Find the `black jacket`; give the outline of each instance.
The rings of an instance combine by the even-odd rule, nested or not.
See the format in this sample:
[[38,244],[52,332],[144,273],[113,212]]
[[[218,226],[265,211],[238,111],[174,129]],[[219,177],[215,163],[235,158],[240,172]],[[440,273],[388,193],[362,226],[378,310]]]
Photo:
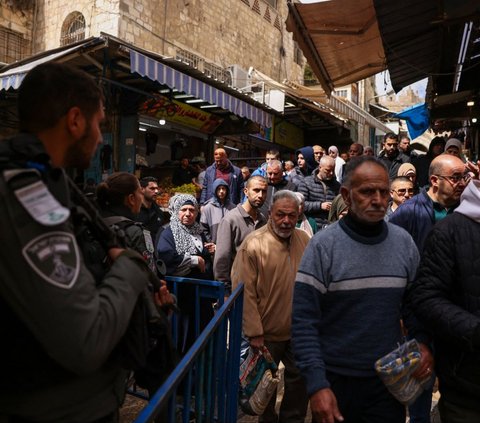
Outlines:
[[334,178],[329,180],[321,181],[318,177],[319,170],[318,169],[313,172],[311,176],[306,177],[300,184],[297,190],[305,196],[305,216],[314,218],[319,228],[328,223],[328,219],[329,211],[321,209],[321,204],[328,201],[332,202],[338,194],[340,190],[340,183]]
[[432,332],[434,339],[436,363],[436,371],[440,381],[441,394],[450,402],[469,407],[477,407],[480,400],[480,261],[478,256],[480,235],[480,224],[459,213],[452,213],[434,227],[427,238],[416,281],[407,292],[407,302],[413,309],[419,320]]
[[389,179],[392,180],[398,176],[398,170],[402,164],[406,163],[410,163],[410,157],[398,151],[396,156],[390,159],[385,153],[385,151],[383,151],[379,154],[378,159],[381,160],[386,165],[389,172]]
[[144,227],[150,231],[155,246],[161,231],[163,220],[163,215],[162,211],[158,205],[154,201],[149,209],[146,208],[142,203],[140,213],[137,215],[135,220],[142,223]]

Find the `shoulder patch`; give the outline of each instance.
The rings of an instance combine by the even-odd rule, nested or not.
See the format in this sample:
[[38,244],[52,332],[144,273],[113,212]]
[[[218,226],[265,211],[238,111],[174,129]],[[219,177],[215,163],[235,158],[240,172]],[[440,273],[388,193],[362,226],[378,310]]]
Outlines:
[[80,268],[80,258],[79,251],[74,235],[67,232],[50,232],[37,237],[29,242],[22,250],[22,254],[32,269],[43,279],[49,283],[61,288],[69,289],[76,283]]
[[151,236],[151,232],[148,230],[144,228],[142,228],[145,242],[147,250],[148,251],[153,254],[155,250],[154,244]]
[[52,226],[60,224],[66,221],[70,215],[70,211],[59,203],[56,198],[52,195],[43,181],[37,181],[20,188],[14,191],[15,195],[24,208],[32,217],[37,222],[45,226]]

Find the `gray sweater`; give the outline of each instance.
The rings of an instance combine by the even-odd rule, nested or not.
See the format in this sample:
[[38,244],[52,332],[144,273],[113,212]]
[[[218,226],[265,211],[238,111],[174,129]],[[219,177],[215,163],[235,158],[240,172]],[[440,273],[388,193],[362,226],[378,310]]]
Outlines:
[[202,225],[203,231],[207,241],[217,243],[217,236],[219,224],[229,211],[235,208],[234,204],[228,201],[227,204],[221,205],[215,198],[211,198],[203,207],[202,212],[200,218],[200,224]]
[[254,221],[241,205],[237,205],[237,207],[228,212],[218,226],[216,250],[214,261],[214,279],[225,283],[227,293],[231,293],[231,286],[230,271],[238,248],[248,234],[261,227],[266,223],[266,218],[259,212],[257,222]]

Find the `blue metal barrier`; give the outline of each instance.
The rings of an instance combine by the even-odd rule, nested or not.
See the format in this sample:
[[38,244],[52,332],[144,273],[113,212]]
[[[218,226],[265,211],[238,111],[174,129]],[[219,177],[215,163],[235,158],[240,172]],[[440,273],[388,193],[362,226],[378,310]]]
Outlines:
[[[225,291],[225,287],[223,283],[215,281],[195,279],[194,278],[176,277],[168,276],[164,278],[167,282],[170,292],[180,299],[179,292],[182,286],[188,286],[193,287],[194,291],[193,295],[194,301],[194,322],[195,336],[197,339],[201,332],[200,321],[201,300],[204,299],[210,300],[217,303],[218,308],[224,303]],[[177,344],[178,338],[181,334],[179,329],[180,323],[178,314],[173,314],[172,321],[172,335],[175,346]]]
[[[153,422],[158,414],[168,406],[168,418],[165,423],[183,422],[188,423],[194,419],[196,423],[232,423],[236,422],[239,379],[240,350],[243,304],[243,284],[240,284],[225,303],[216,312],[213,318],[199,335],[194,343],[175,369],[141,412],[134,423]],[[218,288],[222,293],[222,298],[218,298],[219,302],[223,304],[223,285],[216,287],[217,282],[196,280],[192,282],[211,288],[213,293]],[[175,279],[178,283],[180,278],[169,278]]]

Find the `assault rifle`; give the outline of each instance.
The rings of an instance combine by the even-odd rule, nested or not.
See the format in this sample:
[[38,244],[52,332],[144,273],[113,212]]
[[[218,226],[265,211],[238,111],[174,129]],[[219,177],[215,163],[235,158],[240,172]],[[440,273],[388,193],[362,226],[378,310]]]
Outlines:
[[[112,248],[119,248],[126,249],[125,232],[116,225],[112,227],[108,226],[100,215],[95,205],[91,202],[68,176],[66,177],[74,204],[73,210],[74,220],[82,219],[84,224],[88,227],[92,234],[93,238],[101,244],[106,253]],[[134,259],[147,272],[154,292],[158,292],[162,285],[159,277],[150,270],[143,258],[137,253],[132,250],[128,250],[130,257]],[[143,296],[149,322],[154,323],[160,319],[151,292],[146,288]],[[157,260],[156,266],[161,278],[165,277],[166,271],[166,267],[162,260]],[[169,307],[178,312],[178,307],[174,304]]]

